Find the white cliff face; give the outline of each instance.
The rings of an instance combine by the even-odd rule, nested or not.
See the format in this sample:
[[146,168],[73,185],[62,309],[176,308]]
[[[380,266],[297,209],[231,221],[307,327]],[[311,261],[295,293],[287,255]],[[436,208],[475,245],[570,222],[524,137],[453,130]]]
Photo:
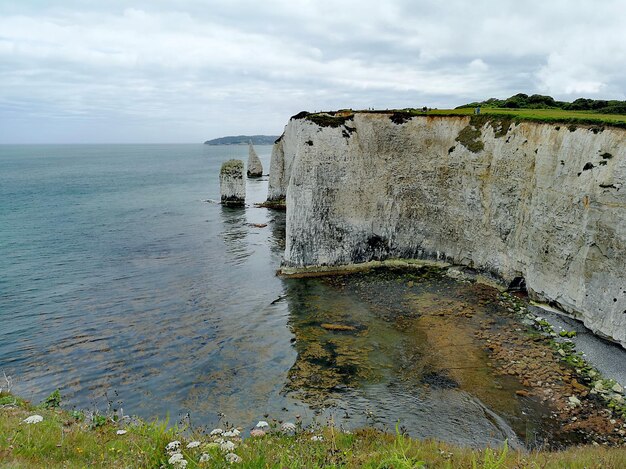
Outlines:
[[247,176],[251,178],[260,177],[262,176],[263,170],[262,164],[252,144],[253,143],[249,143],[249,154],[247,168]]
[[273,146],[270,163],[270,173],[268,187],[268,195],[267,200],[270,202],[284,200],[286,196],[286,188],[288,181],[288,175],[285,174],[285,158],[283,146],[284,135],[277,140]]
[[243,162],[240,160],[236,160],[232,159],[223,163],[220,172],[220,181],[221,203],[225,205],[236,206],[245,204],[245,181],[243,177]]
[[[303,130],[300,126],[288,124],[283,134],[273,146],[270,164],[270,173],[268,193],[268,201],[280,201],[286,199],[286,193],[290,178],[293,163],[296,156],[312,143],[311,139],[305,137]],[[300,122],[298,119],[293,122]]]
[[291,120],[272,157],[270,197],[287,196],[287,235],[284,261],[285,267],[335,266],[392,258],[421,258],[440,259],[486,271],[509,283],[522,276],[533,297],[550,302],[583,320],[588,327],[626,345],[626,130],[608,127],[603,130],[580,126],[574,130],[563,124],[488,122],[488,115],[471,121],[469,117],[420,116],[395,124],[389,114],[359,113],[339,127],[321,127],[305,118]]

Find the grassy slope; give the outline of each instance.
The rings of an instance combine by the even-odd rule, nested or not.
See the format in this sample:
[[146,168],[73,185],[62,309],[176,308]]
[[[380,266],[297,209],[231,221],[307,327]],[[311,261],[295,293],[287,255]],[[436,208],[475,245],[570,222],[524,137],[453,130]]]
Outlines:
[[[591,111],[568,111],[560,109],[515,109],[493,108],[481,108],[481,114],[494,115],[522,120],[545,122],[598,125],[605,125],[621,127],[626,127],[626,115],[614,114],[607,114],[595,113]],[[434,110],[428,111],[429,115],[433,114],[438,115],[473,115],[474,110],[470,108],[461,108],[463,109],[440,110]]]
[[[506,468],[510,467],[529,468],[617,468],[626,467],[626,449],[610,449],[602,447],[582,447],[554,453],[543,452],[527,453],[503,450],[474,450],[453,447],[439,442],[415,440],[398,435],[386,435],[368,428],[347,435],[329,427],[316,430],[314,434],[323,436],[323,441],[311,441],[311,431],[303,431],[293,436],[271,435],[238,443],[235,453],[244,460],[234,467],[259,468],[314,468],[318,467],[375,468],[445,467],[454,468]],[[128,427],[125,435],[117,435],[118,426],[109,419],[96,429],[63,410],[36,408],[18,398],[13,406],[13,396],[0,395],[0,425],[0,468],[159,467],[170,467],[164,448],[169,441],[180,440],[185,448],[186,442],[196,439],[202,441],[201,447],[182,450],[189,467],[230,467],[218,449],[208,445],[210,440],[206,435],[186,429],[170,428],[163,422]],[[43,422],[31,425],[23,423],[23,419],[35,413],[44,416]],[[197,462],[203,452],[209,453],[212,459],[203,465]]]
[[[571,131],[577,126],[582,125],[596,127],[599,131],[603,127],[611,127],[626,128],[626,114],[604,114],[591,111],[571,111],[560,109],[522,109],[496,108],[482,107],[480,116],[488,116],[497,119],[502,119],[516,121],[527,121],[560,124],[568,125]],[[345,124],[346,120],[349,120],[354,113],[366,113],[389,114],[395,123],[402,123],[414,116],[474,116],[474,108],[444,109],[432,109],[426,112],[419,109],[407,108],[405,109],[371,110],[357,110],[345,109],[333,112],[302,113],[292,118],[306,118],[322,126],[338,127]]]

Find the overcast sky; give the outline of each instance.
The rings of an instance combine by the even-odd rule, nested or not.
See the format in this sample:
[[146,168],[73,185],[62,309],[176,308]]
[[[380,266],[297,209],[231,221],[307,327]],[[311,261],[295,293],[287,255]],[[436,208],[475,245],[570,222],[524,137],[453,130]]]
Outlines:
[[113,0],[0,0],[0,143],[193,142],[230,134],[280,134],[288,118],[299,111],[346,108],[449,107],[490,97],[503,98],[518,92],[548,94],[567,101],[581,96],[626,99],[626,0],[461,0],[313,0],[151,0],[128,2]]

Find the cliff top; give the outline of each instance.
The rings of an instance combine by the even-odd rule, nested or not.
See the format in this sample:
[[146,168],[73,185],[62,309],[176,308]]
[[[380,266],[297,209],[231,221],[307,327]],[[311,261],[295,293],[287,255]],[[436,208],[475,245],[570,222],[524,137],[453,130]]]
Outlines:
[[220,174],[226,174],[233,175],[242,174],[244,165],[241,160],[232,159],[223,163],[221,167]]
[[[500,108],[481,108],[481,113],[478,117],[489,116],[485,119],[503,119],[515,121],[528,121],[546,123],[559,123],[575,127],[579,125],[594,126],[606,126],[622,128],[626,129],[626,114],[607,114],[591,111],[556,109],[522,109]],[[467,107],[454,109],[418,109],[412,108],[385,110],[357,110],[347,109],[336,111],[314,113],[300,112],[291,118],[296,119],[307,119],[323,127],[338,127],[350,120],[358,113],[387,114],[393,122],[400,124],[418,116],[442,117],[457,116],[474,116],[474,108]]]

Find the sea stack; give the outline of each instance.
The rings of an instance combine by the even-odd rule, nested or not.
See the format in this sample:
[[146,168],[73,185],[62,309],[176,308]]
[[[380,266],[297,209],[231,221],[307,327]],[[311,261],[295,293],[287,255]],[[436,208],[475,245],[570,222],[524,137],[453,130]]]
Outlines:
[[223,163],[220,172],[221,204],[228,206],[243,206],[245,203],[245,181],[243,177],[243,170],[244,166],[241,160],[232,159]]
[[249,142],[249,155],[247,167],[247,176],[250,178],[256,178],[262,176],[263,169],[262,164],[251,142]]

